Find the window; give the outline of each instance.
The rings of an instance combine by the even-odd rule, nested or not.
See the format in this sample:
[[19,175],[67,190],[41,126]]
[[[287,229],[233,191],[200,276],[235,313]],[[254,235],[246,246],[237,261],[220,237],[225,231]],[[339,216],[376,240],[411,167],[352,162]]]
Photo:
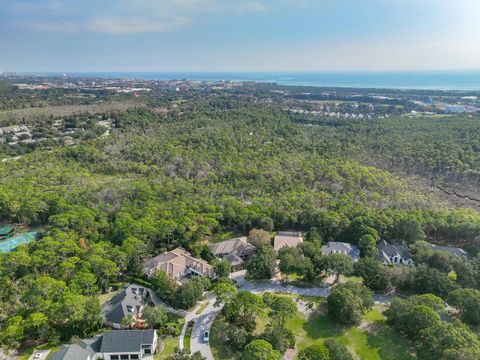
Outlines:
[[147,354],[151,354],[151,349],[149,348],[145,349],[144,348],[144,353]]
[[120,359],[123,360],[129,360],[129,355],[127,354],[122,354],[121,356],[120,354]]
[[117,355],[110,355],[110,360],[118,360],[119,358],[119,356]]
[[126,307],[128,312],[131,313],[135,312],[134,311],[134,306],[130,305],[126,305],[128,306]]
[[138,354],[131,354],[130,357],[131,360],[135,360],[139,359],[139,358]]

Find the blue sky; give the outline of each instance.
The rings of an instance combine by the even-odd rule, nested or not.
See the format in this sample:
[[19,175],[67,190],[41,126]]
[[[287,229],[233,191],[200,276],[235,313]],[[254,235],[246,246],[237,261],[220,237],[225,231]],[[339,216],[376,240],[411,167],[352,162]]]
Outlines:
[[76,0],[0,0],[0,70],[33,71],[300,71],[358,71],[480,69],[480,0],[474,0]]

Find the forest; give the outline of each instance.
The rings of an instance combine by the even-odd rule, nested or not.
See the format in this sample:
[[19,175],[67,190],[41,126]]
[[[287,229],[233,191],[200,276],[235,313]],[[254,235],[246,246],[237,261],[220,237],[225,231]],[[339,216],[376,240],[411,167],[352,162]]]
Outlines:
[[478,187],[480,176],[480,121],[466,117],[416,118],[399,117],[367,121],[323,119],[309,120],[311,126],[274,105],[255,105],[241,99],[229,97],[181,104],[172,112],[160,112],[144,107],[116,113],[116,128],[110,136],[88,140],[76,146],[55,146],[26,152],[19,157],[6,157],[0,164],[0,222],[19,223],[41,229],[41,239],[0,256],[0,343],[11,348],[21,346],[26,339],[60,339],[67,342],[72,336],[87,336],[101,326],[97,296],[108,287],[126,278],[140,276],[142,259],[181,245],[197,256],[201,256],[210,237],[228,231],[246,234],[252,229],[314,231],[320,242],[334,240],[355,243],[364,235],[373,231],[379,238],[401,240],[411,244],[419,240],[462,247],[476,256],[480,241],[480,214],[476,209],[455,207],[447,201],[439,201],[412,187],[402,174],[411,173],[429,179],[445,181],[455,187]]

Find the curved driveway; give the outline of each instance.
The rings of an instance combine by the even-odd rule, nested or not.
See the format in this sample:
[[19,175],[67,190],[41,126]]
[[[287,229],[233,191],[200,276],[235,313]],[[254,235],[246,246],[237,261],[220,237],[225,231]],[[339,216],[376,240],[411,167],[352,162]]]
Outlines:
[[[190,343],[191,353],[199,352],[208,360],[214,360],[209,344],[203,341],[203,336],[205,331],[209,331],[217,314],[220,312],[223,306],[215,307],[215,298],[210,298],[210,303],[200,314],[191,319],[195,321],[193,328]],[[240,286],[238,291],[249,291],[253,293],[273,292],[278,293],[285,293],[316,297],[327,297],[330,292],[330,287],[303,288],[292,286],[284,286],[279,283],[264,283],[254,284],[249,282],[244,279],[243,274],[236,275],[232,274],[234,278]],[[385,304],[389,303],[392,296],[375,294],[374,298],[375,302]]]

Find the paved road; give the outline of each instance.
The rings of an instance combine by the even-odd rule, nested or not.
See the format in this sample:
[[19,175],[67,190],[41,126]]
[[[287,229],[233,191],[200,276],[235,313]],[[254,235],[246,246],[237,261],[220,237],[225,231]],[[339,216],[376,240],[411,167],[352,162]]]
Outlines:
[[[208,360],[214,360],[211,350],[208,344],[203,341],[203,336],[205,331],[209,331],[215,318],[220,311],[222,307],[215,307],[215,298],[210,295],[210,303],[199,316],[192,312],[195,316],[189,318],[195,321],[191,338],[190,345],[192,353],[199,352]],[[316,297],[327,297],[330,292],[330,287],[307,288],[303,288],[292,286],[285,286],[277,282],[253,284],[244,279],[244,273],[234,273],[231,277],[236,280],[239,285],[239,291],[249,291],[253,293],[262,293],[267,291],[279,293],[288,293]],[[389,304],[392,295],[386,295],[374,294],[375,303]],[[181,341],[183,342],[183,337]]]
[[196,352],[200,352],[207,360],[214,360],[209,344],[203,341],[204,332],[209,331],[217,314],[221,311],[222,306],[218,307],[214,307],[215,301],[210,301],[209,305],[205,309],[196,319],[192,332],[190,344],[192,354]]

